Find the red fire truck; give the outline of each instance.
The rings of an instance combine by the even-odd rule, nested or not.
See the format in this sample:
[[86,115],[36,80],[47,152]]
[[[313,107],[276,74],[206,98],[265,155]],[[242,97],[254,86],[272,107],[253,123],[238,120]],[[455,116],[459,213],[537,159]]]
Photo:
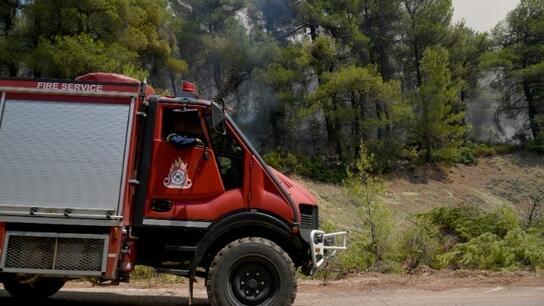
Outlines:
[[[169,273],[190,278],[190,299],[193,281],[198,277],[205,278],[211,305],[289,305],[294,301],[296,290],[296,269],[311,275],[335,252],[346,247],[346,232],[326,234],[318,229],[318,210],[315,198],[300,185],[266,164],[224,109],[224,103],[197,99],[192,93],[184,93],[182,97],[166,97],[155,95],[153,89],[142,82],[117,74],[91,73],[72,80],[55,80],[4,78],[0,82],[0,280],[11,295],[17,298],[44,298],[58,292],[67,280],[83,278],[114,285],[127,281],[136,264],[151,266],[161,273]],[[172,135],[191,140],[187,146],[175,145],[169,140]]]

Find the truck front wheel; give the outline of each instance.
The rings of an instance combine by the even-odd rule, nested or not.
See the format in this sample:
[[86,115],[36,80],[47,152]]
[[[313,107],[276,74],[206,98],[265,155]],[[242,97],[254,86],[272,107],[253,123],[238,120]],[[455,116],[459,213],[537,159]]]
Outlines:
[[275,243],[267,239],[256,237],[250,237],[237,240],[224,247],[215,257],[210,267],[207,282],[208,301],[213,305],[290,305],[294,302],[297,288],[295,270],[292,260],[286,252]]
[[4,281],[4,289],[13,297],[26,300],[37,300],[46,298],[58,292],[62,288],[65,283],[65,280],[60,278],[45,278],[34,276],[27,276],[21,277],[15,276]]

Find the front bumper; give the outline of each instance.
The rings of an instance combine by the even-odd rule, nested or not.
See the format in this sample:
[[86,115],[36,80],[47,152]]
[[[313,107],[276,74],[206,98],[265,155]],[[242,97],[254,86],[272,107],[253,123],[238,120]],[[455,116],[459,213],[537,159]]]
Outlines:
[[312,262],[312,274],[317,270],[323,266],[326,262],[328,260],[334,256],[338,250],[347,250],[347,232],[345,231],[333,233],[326,233],[320,230],[312,230],[310,236],[310,243]]

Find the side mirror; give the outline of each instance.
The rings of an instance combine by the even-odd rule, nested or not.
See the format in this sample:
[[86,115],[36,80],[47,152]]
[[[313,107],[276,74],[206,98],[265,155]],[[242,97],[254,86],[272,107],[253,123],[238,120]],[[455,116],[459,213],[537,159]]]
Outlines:
[[[212,102],[212,125],[214,130],[218,133],[223,135],[226,134],[225,120],[224,101],[222,98],[220,101],[214,102]],[[216,102],[218,102],[222,105],[220,105]]]

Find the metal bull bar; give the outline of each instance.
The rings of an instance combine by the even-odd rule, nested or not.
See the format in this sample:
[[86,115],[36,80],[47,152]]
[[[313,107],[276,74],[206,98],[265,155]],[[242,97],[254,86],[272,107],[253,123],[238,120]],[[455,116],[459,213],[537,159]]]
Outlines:
[[338,250],[347,250],[347,238],[348,232],[345,231],[332,233],[325,233],[324,231],[316,230],[311,231],[311,251],[314,271],[318,269],[323,266],[326,261],[334,256]]

